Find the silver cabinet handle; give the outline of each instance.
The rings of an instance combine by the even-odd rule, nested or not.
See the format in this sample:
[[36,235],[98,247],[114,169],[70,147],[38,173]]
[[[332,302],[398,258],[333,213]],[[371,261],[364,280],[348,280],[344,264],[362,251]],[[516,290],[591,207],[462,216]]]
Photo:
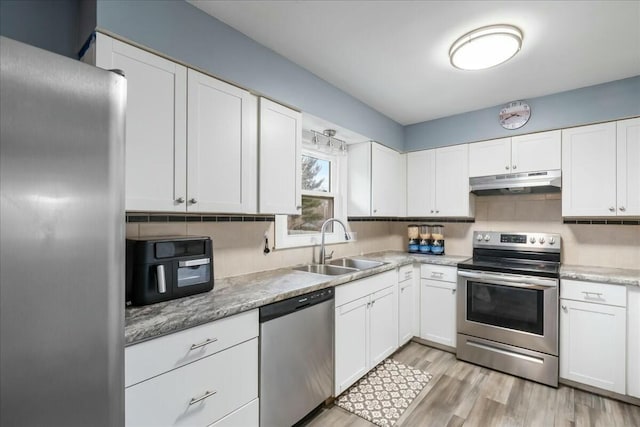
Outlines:
[[376,212],[379,210],[375,209],[373,211],[374,213],[378,213]]
[[175,201],[176,203],[181,204],[185,202],[185,201],[184,197],[178,197]]
[[627,209],[623,206],[620,206],[619,209],[619,210],[623,212]]
[[517,169],[517,165],[513,165],[512,168],[512,169],[516,170],[514,169]]
[[444,274],[445,273],[439,272],[431,272],[431,276],[434,277],[442,278]]
[[196,198],[192,198],[188,200],[190,201],[189,202],[192,204],[196,204],[198,202]]
[[615,207],[611,206],[613,207],[609,207],[609,211],[614,212],[615,211]]
[[565,311],[567,311],[567,306],[566,305],[562,305],[561,308]]
[[296,208],[298,210],[302,209],[302,205],[297,205]]
[[217,338],[212,338],[214,339],[208,338],[206,340],[201,343],[197,344],[192,344],[189,350],[190,351],[200,348],[212,343],[217,342]]
[[431,210],[430,213],[434,213],[434,210]]
[[505,167],[505,170],[509,170],[509,166],[507,164]]
[[582,291],[582,293],[586,295],[584,296],[589,299],[590,295],[595,295],[597,299],[598,298],[602,298],[602,293],[594,292]]
[[205,391],[205,393],[201,396],[197,398],[192,398],[189,403],[190,406],[195,404],[216,394],[218,392],[216,391]]
[[439,213],[439,210],[436,210],[435,213]]
[[157,285],[157,289],[158,293],[162,294],[166,293],[166,282],[164,265],[157,265],[156,268]]
[[452,294],[455,294],[456,293],[456,289],[454,289],[456,288],[452,289]]
[[203,258],[199,259],[189,260],[183,261],[179,261],[179,267],[189,267],[210,264],[210,258]]

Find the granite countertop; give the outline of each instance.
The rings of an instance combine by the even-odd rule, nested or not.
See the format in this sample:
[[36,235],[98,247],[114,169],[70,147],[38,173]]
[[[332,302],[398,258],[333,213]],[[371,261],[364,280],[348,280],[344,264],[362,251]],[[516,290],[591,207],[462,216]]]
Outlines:
[[634,269],[626,269],[603,267],[568,265],[562,264],[560,271],[560,278],[602,283],[618,285],[636,286],[640,286],[640,270]]
[[393,269],[399,266],[415,263],[422,263],[455,266],[470,257],[466,256],[432,255],[411,254],[399,251],[387,251],[352,257],[386,262],[382,266],[339,276],[327,276],[293,270],[285,268],[226,278],[216,279],[214,289],[205,293],[142,307],[133,307],[125,309],[125,345],[129,345],[202,324],[278,301],[310,292],[338,285]]

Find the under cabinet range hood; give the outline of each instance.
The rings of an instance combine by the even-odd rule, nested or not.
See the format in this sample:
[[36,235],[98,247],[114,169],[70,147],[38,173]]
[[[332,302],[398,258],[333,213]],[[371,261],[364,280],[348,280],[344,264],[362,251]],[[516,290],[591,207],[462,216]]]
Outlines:
[[479,195],[494,195],[517,194],[544,193],[556,193],[561,191],[561,170],[544,171],[476,177],[470,178],[470,192]]

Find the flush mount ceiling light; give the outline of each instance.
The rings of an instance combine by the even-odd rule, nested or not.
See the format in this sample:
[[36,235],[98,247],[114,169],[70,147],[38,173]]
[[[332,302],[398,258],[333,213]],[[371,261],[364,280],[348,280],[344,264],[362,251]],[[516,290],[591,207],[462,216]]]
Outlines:
[[522,43],[522,34],[521,30],[514,26],[508,25],[493,25],[474,30],[460,37],[451,47],[449,53],[451,64],[455,67],[464,70],[479,70],[489,68],[505,62],[511,58],[520,50]]

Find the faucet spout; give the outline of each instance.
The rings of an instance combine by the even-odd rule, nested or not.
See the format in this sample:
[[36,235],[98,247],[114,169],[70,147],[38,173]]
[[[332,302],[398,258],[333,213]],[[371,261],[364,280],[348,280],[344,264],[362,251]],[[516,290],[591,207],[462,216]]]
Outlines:
[[333,222],[339,223],[343,228],[344,232],[345,240],[351,240],[348,234],[346,225],[339,219],[335,218],[329,218],[322,224],[321,229],[321,245],[319,257],[319,264],[325,264],[326,260],[331,258],[333,254],[326,255],[325,242],[325,237],[326,229],[327,225]]

